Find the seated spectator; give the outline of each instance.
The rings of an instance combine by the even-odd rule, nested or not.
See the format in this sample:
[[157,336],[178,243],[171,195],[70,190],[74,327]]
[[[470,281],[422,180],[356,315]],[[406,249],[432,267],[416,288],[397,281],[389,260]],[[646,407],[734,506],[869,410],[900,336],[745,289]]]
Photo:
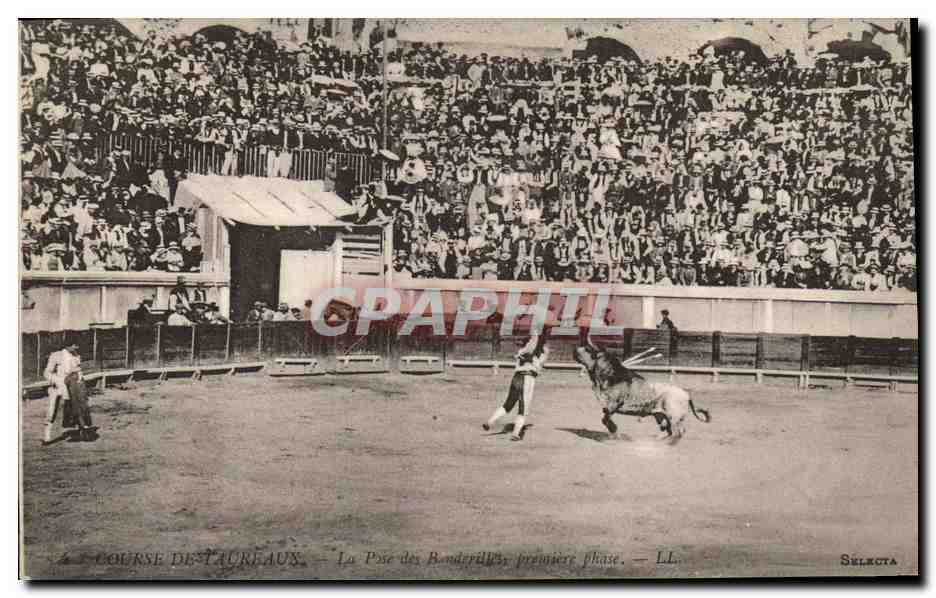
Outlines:
[[279,303],[277,311],[273,314],[272,321],[284,321],[291,320],[292,318],[289,306],[286,302]]
[[168,326],[192,326],[192,321],[186,316],[184,307],[180,304],[178,304],[170,315],[167,322]]

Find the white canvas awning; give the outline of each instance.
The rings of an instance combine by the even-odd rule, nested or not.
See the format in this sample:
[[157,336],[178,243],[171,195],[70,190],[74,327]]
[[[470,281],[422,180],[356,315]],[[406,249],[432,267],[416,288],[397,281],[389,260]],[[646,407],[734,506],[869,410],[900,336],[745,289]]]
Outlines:
[[261,226],[324,226],[341,224],[338,219],[356,213],[355,209],[334,193],[324,191],[324,181],[299,181],[282,178],[238,177],[192,174],[180,183],[176,195],[176,203],[184,207],[206,206],[223,218],[231,221]]

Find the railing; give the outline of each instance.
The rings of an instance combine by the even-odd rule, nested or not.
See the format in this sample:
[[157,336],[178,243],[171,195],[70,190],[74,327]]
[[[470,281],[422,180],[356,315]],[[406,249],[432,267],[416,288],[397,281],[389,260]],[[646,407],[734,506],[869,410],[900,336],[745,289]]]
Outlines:
[[115,328],[98,328],[22,334],[21,350],[22,378],[25,383],[40,380],[50,354],[71,343],[78,345],[84,372],[89,373],[119,369],[138,369],[179,365],[209,365],[243,361],[255,361],[280,357],[330,356],[335,354],[375,352],[388,357],[391,335],[386,323],[375,322],[371,327],[371,334],[365,337],[355,337],[351,334],[328,336],[317,334],[310,322],[264,322],[221,325],[173,326],[161,324],[150,327],[130,326]]
[[[469,326],[464,335],[431,336],[428,330],[417,328],[414,335],[401,336],[396,322],[373,321],[367,335],[357,336],[357,323],[350,323],[345,334],[330,336],[319,334],[311,322],[272,322],[218,325],[103,328],[22,334],[21,349],[22,383],[39,382],[50,353],[69,343],[77,343],[86,373],[180,366],[196,367],[241,362],[255,362],[287,357],[314,357],[333,364],[338,356],[364,354],[380,356],[389,369],[399,369],[404,357],[416,355],[432,357],[441,365],[509,366],[524,337],[501,335],[498,325],[488,324]],[[596,337],[595,342],[622,357],[655,347],[663,357],[647,363],[648,369],[678,370],[709,369],[743,373],[770,371],[846,377],[853,376],[916,377],[919,365],[919,348],[917,340],[772,334],[682,333],[643,329],[625,329],[623,334],[612,338]],[[577,336],[551,338],[551,365],[573,364],[573,352],[579,341]]]
[[[181,149],[188,172],[198,174],[221,174],[225,159],[225,150],[222,146],[191,141],[168,140],[155,137],[118,133],[100,138],[96,145],[99,158],[107,156],[117,146],[130,152],[130,159],[132,163],[154,164],[159,152],[168,158],[174,150]],[[328,157],[335,156],[338,167],[350,167],[354,173],[356,182],[362,184],[371,182],[376,174],[368,155],[318,150],[292,151],[292,160],[287,177],[296,180],[320,180],[324,178]],[[234,170],[237,175],[266,176],[270,174],[267,152],[256,146],[243,149],[240,153]]]

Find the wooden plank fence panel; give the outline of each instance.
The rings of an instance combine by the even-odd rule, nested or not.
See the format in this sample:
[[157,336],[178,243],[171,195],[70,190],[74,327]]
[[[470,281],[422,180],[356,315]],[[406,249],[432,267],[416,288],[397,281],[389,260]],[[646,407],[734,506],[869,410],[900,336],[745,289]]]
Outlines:
[[229,361],[260,361],[260,355],[258,349],[259,326],[253,322],[246,324],[233,324],[231,327],[230,350]]
[[801,365],[802,343],[802,335],[763,334],[764,349],[763,364],[763,369],[786,370],[799,370]]
[[115,369],[121,369],[125,368],[127,346],[126,345],[126,327],[106,329],[108,328],[97,329],[97,334],[98,354],[97,358],[104,370]]
[[306,355],[304,332],[305,323],[296,321],[285,321],[281,322],[265,322],[263,326],[263,356],[301,357]]
[[190,326],[162,326],[161,347],[162,345],[161,365],[168,366],[190,365],[192,363],[191,354],[191,345],[193,328]]
[[721,338],[721,345],[720,362],[722,367],[754,368],[756,364],[757,344],[757,334],[744,334],[722,333]]
[[895,365],[899,362],[899,354],[900,346],[899,339],[889,339],[854,337],[853,342],[849,371],[858,370],[864,373],[890,374]]
[[843,345],[846,341],[846,337],[811,336],[810,341],[810,353],[809,357],[810,369],[813,371],[833,371],[840,372],[844,370],[846,364],[843,360]]
[[421,327],[414,330],[412,334],[396,337],[396,341],[399,355],[403,356],[408,355],[429,355],[441,357],[445,353],[447,345],[449,341],[448,337],[433,335],[430,327]]
[[304,341],[307,355],[317,357],[323,360],[330,356],[334,355],[335,349],[335,342],[333,337],[321,335],[316,332],[311,321],[307,321],[303,323]]
[[41,380],[45,365],[44,361],[40,366],[38,338],[38,333],[25,333],[21,335],[20,351],[21,357],[21,374],[22,382],[27,383]]
[[335,355],[377,354],[389,359],[390,347],[390,340],[393,336],[392,326],[383,321],[371,321],[368,336],[360,336],[356,334],[357,322],[350,322],[345,334],[334,336]]
[[130,338],[131,338],[130,363],[130,368],[155,367],[157,362],[156,347],[157,327],[131,327]]
[[[700,333],[678,332],[676,340],[676,352],[672,359],[672,365],[706,367],[711,366],[712,358],[712,333]],[[647,362],[652,365],[654,362]]]
[[466,328],[464,335],[458,336],[449,335],[449,345],[447,349],[447,358],[457,360],[489,360],[493,359],[494,340],[497,335],[497,327],[483,324],[473,326],[469,324]]
[[227,337],[227,325],[200,325],[196,327],[196,363],[203,365],[217,364],[225,362],[225,352]]
[[919,343],[917,339],[895,339],[897,342],[895,358],[895,369],[894,373],[899,374],[917,376],[919,371]]

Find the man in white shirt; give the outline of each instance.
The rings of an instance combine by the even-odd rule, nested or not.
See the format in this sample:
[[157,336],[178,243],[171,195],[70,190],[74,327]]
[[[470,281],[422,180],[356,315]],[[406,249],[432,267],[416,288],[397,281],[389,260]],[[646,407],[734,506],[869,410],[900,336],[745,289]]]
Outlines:
[[292,319],[290,313],[288,304],[286,302],[282,302],[278,304],[278,309],[273,316],[272,321],[286,321]]
[[49,357],[43,376],[50,384],[48,392],[49,402],[43,440],[43,445],[52,443],[52,428],[57,415],[61,411],[63,429],[76,423],[79,430],[79,440],[90,440],[91,424],[90,413],[87,406],[87,396],[81,371],[81,362],[78,345],[72,343],[53,353]]

